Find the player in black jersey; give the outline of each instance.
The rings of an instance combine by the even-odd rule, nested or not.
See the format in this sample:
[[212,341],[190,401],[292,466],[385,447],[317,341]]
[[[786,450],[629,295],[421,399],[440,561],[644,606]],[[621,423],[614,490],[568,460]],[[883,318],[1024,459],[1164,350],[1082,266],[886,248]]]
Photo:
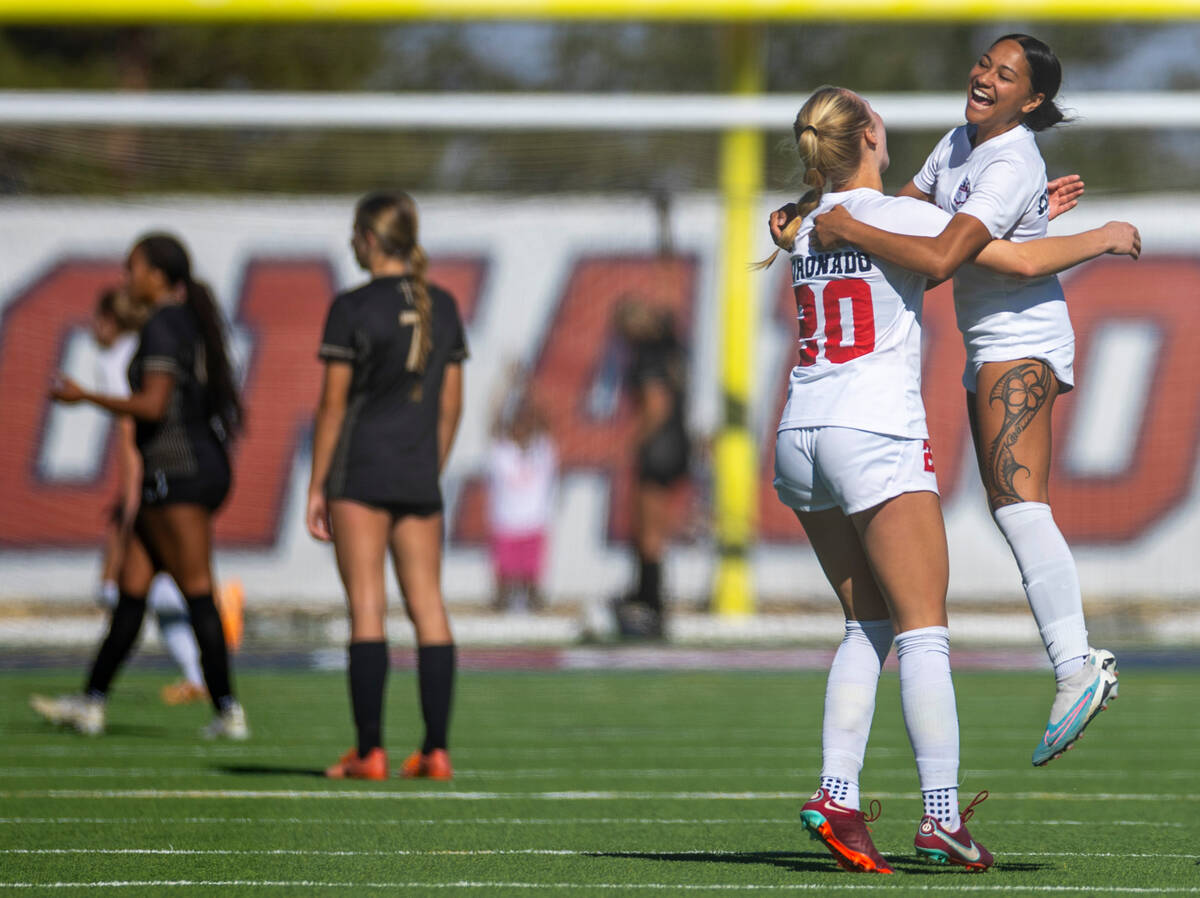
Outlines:
[[357,203],[351,243],[359,265],[371,275],[370,283],[335,297],[327,318],[319,354],[326,371],[314,429],[312,471],[307,504],[307,525],[314,538],[333,542],[350,614],[349,683],[358,744],[325,772],[331,778],[385,779],[389,764],[382,744],[382,706],[387,673],[385,556],[390,549],[406,609],[416,631],[420,701],[426,730],[424,744],[402,764],[402,776],[448,779],[453,775],[446,743],[455,668],[455,650],[441,592],[442,506],[439,478],[457,430],[462,400],[462,362],[468,357],[462,324],[453,297],[426,281],[427,256],[417,241],[417,211],[411,198],[403,193],[372,193]]
[[661,593],[661,565],[670,529],[670,492],[687,476],[689,464],[689,441],[686,429],[685,396],[686,352],[676,336],[673,319],[668,310],[655,308],[632,298],[622,302],[617,311],[616,327],[628,345],[630,356],[625,385],[634,402],[638,419],[636,435],[635,547],[638,561],[638,583],[634,593],[616,605],[617,621],[621,636],[662,638],[664,611]]
[[68,403],[84,401],[136,421],[136,442],[143,468],[142,502],[129,537],[119,575],[120,595],[82,697],[34,698],[33,705],[46,718],[89,733],[103,732],[107,691],[114,676],[131,651],[142,625],[150,582],[158,571],[167,571],[183,591],[201,655],[201,667],[216,713],[203,735],[243,740],[249,736],[244,711],[233,695],[225,640],[214,600],[211,563],[212,517],[229,492],[231,476],[227,444],[242,422],[242,411],[228,356],[221,314],[207,286],[192,278],[190,258],[179,240],[167,234],[150,234],[136,242],[127,259],[127,287],[133,298],[155,307],[141,331],[139,344],[128,369],[131,393],[127,399],[96,394],[63,377],[51,392],[54,399]]

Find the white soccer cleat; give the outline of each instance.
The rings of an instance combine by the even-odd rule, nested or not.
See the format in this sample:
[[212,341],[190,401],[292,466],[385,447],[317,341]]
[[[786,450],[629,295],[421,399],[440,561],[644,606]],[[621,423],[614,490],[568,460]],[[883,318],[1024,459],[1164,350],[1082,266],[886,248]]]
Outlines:
[[1035,766],[1041,766],[1058,757],[1073,746],[1096,715],[1107,708],[1108,703],[1118,696],[1118,674],[1115,657],[1107,650],[1090,649],[1089,654],[1082,668],[1057,686],[1057,692],[1043,738],[1033,753],[1032,761]]
[[85,735],[93,736],[104,734],[106,719],[106,704],[104,700],[81,695],[68,695],[53,697],[34,695],[29,700],[34,711],[52,724],[70,727]]
[[227,739],[233,741],[244,741],[248,739],[250,734],[244,710],[239,703],[234,702],[228,709],[216,715],[212,720],[201,732],[202,736],[206,739]]

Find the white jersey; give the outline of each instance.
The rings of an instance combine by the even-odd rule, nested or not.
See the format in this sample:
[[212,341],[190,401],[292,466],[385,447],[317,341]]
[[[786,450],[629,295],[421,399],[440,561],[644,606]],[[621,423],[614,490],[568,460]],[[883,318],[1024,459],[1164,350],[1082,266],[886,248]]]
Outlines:
[[489,491],[489,519],[493,533],[504,536],[530,535],[544,532],[550,524],[557,482],[558,460],[553,442],[546,435],[539,435],[523,448],[513,440],[500,438],[491,447],[487,463]]
[[95,380],[95,391],[103,395],[127,399],[131,393],[128,378],[129,365],[138,345],[138,337],[134,334],[121,334],[109,347],[100,349],[96,357]]
[[870,256],[852,247],[817,253],[809,244],[812,217],[841,204],[858,220],[878,228],[915,236],[937,236],[949,222],[947,216],[931,204],[905,197],[888,197],[873,189],[863,188],[825,195],[801,226],[790,258],[798,310],[800,362],[791,371],[787,401],[778,430],[824,426],[840,426],[896,436],[926,439],[928,434],[921,392],[921,318],[926,279],[920,275]]
[[[967,124],[953,129],[940,140],[913,181],[916,187],[932,197],[937,206],[950,214],[967,213],[982,222],[993,238],[1024,242],[1046,236],[1048,201],[1045,165],[1031,131],[1022,125],[973,147],[971,141],[976,127]],[[1061,286],[1054,276],[1026,280],[999,274],[973,264],[965,264],[954,275],[955,308],[967,351],[968,367],[973,363],[1036,357],[1073,343],[1074,336]]]

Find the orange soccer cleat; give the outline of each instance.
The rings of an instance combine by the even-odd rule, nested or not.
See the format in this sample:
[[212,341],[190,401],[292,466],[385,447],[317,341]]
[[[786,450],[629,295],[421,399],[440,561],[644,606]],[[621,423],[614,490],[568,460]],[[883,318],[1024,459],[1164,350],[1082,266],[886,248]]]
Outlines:
[[178,706],[208,700],[209,696],[207,689],[201,684],[197,684],[185,679],[180,680],[163,686],[160,693],[162,701],[169,706]]
[[360,758],[356,748],[352,748],[342,756],[339,762],[327,768],[324,775],[328,778],[344,779],[386,780],[389,775],[389,768],[387,754],[380,746],[370,750],[365,758]]
[[828,791],[821,787],[801,809],[801,822],[812,838],[825,844],[839,866],[848,871],[889,874],[893,872],[885,858],[878,852],[871,837],[867,823],[872,822],[879,817],[879,802],[873,801],[871,806],[872,816],[868,817],[859,810],[844,806],[830,798]]
[[450,758],[446,749],[435,749],[427,754],[417,751],[413,753],[403,762],[399,775],[404,778],[425,778],[445,781],[453,779],[453,771]]

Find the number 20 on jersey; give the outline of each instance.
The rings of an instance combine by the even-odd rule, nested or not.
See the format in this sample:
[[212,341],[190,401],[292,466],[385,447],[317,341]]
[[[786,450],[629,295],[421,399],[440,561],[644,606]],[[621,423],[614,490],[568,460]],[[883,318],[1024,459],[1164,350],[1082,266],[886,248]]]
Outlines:
[[[875,346],[875,319],[870,287],[867,282],[859,278],[831,280],[820,287],[824,326],[824,354],[827,361],[833,364],[841,364],[871,352]],[[799,366],[806,367],[816,363],[819,352],[817,334],[817,297],[811,286],[803,284],[794,287],[799,327]],[[850,344],[845,344],[847,316],[852,324],[852,338]]]

